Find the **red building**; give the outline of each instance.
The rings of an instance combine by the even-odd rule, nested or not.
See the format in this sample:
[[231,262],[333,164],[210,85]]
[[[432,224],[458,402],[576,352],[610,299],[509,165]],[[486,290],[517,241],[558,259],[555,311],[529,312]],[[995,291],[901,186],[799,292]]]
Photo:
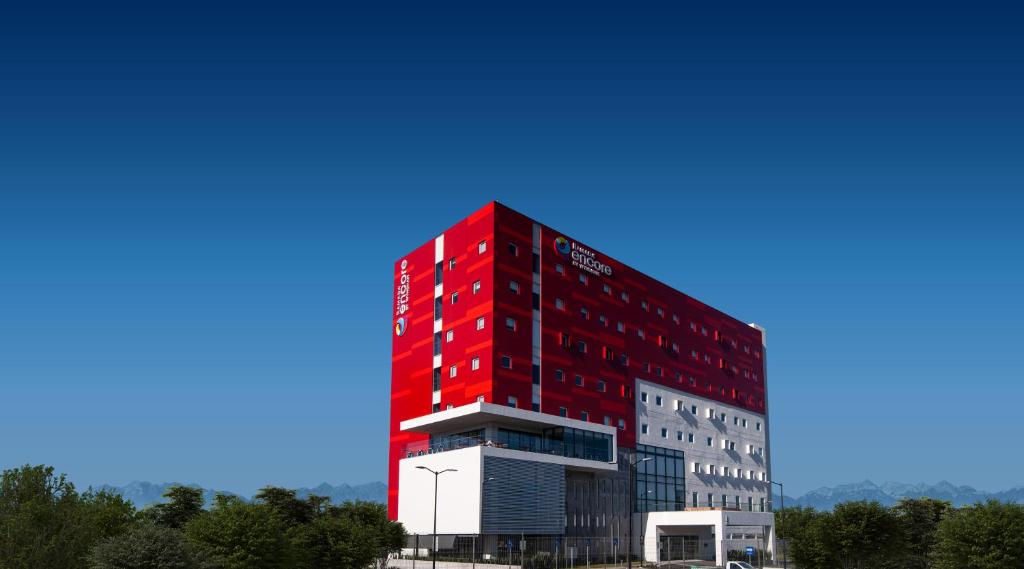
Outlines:
[[[674,289],[568,236],[493,201],[395,262],[395,292],[389,459],[389,515],[398,518],[399,461],[410,455],[409,446],[427,441],[428,434],[400,429],[402,422],[480,401],[616,427],[619,448],[636,448],[642,415],[638,413],[638,385],[659,384],[708,407],[707,415],[717,420],[718,408],[736,410],[767,440],[765,365],[761,331]],[[766,459],[756,474],[752,467],[737,465],[740,476],[770,478]],[[694,507],[705,499],[692,491]],[[671,499],[690,502],[689,494]],[[709,507],[719,499],[708,493]],[[694,472],[704,467],[694,462]]]

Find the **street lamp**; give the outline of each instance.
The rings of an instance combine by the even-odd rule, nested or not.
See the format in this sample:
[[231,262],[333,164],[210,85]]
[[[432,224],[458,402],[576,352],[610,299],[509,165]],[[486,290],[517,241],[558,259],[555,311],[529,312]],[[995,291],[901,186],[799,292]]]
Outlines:
[[436,557],[438,542],[437,531],[437,501],[438,479],[439,475],[448,472],[457,472],[457,469],[447,469],[439,471],[435,471],[425,466],[420,465],[415,468],[425,470],[435,475],[434,499],[433,520],[433,536],[432,559],[432,569],[436,569]]
[[[780,487],[781,509],[782,511],[780,529],[784,528],[785,518],[784,493],[783,484],[779,482],[770,481],[770,485],[777,485]],[[788,569],[788,557],[786,553],[786,540],[784,537],[783,543],[784,569]],[[769,493],[769,501],[773,503],[771,499],[771,490]]]
[[629,518],[628,529],[627,564],[627,569],[632,569],[632,548],[633,526],[633,516],[635,508],[636,480],[635,480],[636,468],[638,464],[653,460],[651,457],[636,460],[635,450],[628,462],[630,470],[629,473],[630,478],[629,491],[630,496],[629,503],[629,510],[628,514]]

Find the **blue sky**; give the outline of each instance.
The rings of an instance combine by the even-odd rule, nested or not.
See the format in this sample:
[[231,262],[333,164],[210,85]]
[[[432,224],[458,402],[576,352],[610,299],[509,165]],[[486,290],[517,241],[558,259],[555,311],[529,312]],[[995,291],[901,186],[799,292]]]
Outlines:
[[33,12],[6,6],[0,22],[0,464],[51,463],[81,484],[179,480],[247,493],[265,484],[353,483],[385,479],[390,339],[391,262],[491,199],[498,199],[723,310],[767,327],[775,474],[793,493],[853,480],[950,481],[996,490],[1019,483],[1024,461],[1017,449],[1022,398],[1024,250],[1024,41],[1021,12],[995,4],[967,8],[933,2],[925,10],[866,4],[837,11],[822,5],[590,4],[397,4],[378,12],[335,5],[211,7],[199,4],[82,6]]

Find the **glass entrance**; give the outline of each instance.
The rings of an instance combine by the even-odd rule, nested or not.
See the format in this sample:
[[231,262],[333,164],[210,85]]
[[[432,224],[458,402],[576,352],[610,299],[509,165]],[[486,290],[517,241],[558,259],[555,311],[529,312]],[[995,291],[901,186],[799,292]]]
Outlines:
[[659,561],[672,561],[693,560],[698,559],[698,536],[694,535],[668,536],[659,536]]

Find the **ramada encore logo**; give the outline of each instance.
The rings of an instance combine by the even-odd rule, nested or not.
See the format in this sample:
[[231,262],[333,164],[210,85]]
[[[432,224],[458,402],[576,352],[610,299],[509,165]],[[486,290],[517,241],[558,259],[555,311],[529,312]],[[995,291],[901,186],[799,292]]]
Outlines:
[[598,260],[596,254],[591,250],[582,246],[574,241],[569,240],[563,236],[559,236],[554,239],[554,245],[555,251],[564,257],[570,259],[573,266],[597,276],[612,276],[612,269],[609,265]]
[[396,336],[401,336],[405,333],[408,324],[408,320],[404,315],[409,309],[409,288],[410,279],[407,271],[408,261],[404,259],[400,263],[400,273],[395,291],[396,307],[395,311],[397,318],[395,322],[394,328]]

